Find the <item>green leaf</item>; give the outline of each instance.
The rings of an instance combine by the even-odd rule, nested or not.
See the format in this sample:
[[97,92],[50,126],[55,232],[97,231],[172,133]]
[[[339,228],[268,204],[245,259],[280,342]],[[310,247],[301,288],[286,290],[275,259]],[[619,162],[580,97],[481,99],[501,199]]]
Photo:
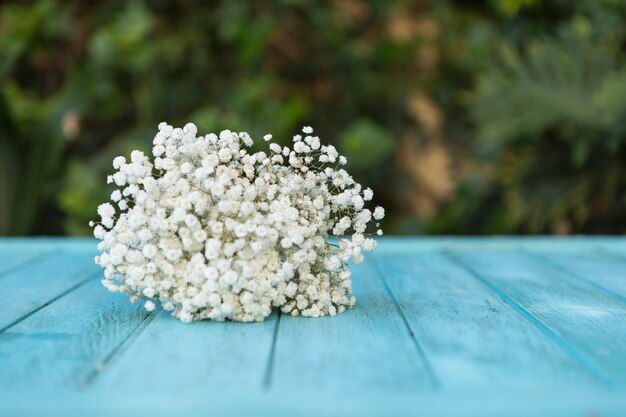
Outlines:
[[358,120],[351,125],[341,136],[339,142],[339,147],[342,152],[348,159],[348,165],[351,169],[358,170],[363,170],[374,166],[389,157],[393,151],[394,147],[394,140],[389,132],[373,122],[368,120]]

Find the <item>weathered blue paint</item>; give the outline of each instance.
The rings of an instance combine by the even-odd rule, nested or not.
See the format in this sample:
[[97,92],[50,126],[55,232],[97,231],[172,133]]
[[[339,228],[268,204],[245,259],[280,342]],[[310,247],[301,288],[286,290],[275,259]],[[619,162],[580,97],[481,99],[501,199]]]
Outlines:
[[80,254],[63,253],[47,258],[40,262],[34,262],[19,269],[15,269],[0,277],[0,331],[6,330],[20,321],[56,300],[68,292],[72,291],[100,272],[98,266],[94,264],[93,257]]
[[184,415],[351,416],[399,415],[450,416],[626,416],[626,238],[443,238],[381,238],[379,250],[363,264],[353,268],[354,292],[358,299],[356,308],[334,318],[306,319],[275,314],[263,323],[180,323],[160,309],[150,314],[120,294],[110,294],[98,283],[101,272],[93,263],[96,242],[91,239],[0,239],[0,416],[29,415]]
[[138,389],[143,393],[147,382],[150,386],[150,390],[161,393],[174,392],[194,393],[199,394],[211,391],[243,391],[248,392],[261,391],[268,359],[271,353],[274,328],[276,324],[276,314],[264,322],[251,324],[244,323],[200,321],[185,325],[171,316],[167,311],[154,311],[155,319],[109,360],[92,379],[90,389],[95,390],[122,389],[130,393]]
[[388,287],[399,304],[412,330],[421,343],[441,382],[443,390],[490,389],[528,391],[534,392],[561,386],[597,386],[594,378],[578,366],[576,360],[563,351],[533,323],[525,319],[501,297],[484,284],[465,268],[442,254],[416,253],[409,257],[401,255],[375,255],[381,274],[385,274]]
[[359,298],[354,309],[334,317],[325,317],[317,319],[283,316],[279,326],[270,389],[278,395],[286,390],[293,391],[306,391],[314,386],[320,392],[368,392],[382,387],[389,392],[401,393],[422,392],[432,392],[435,388],[427,366],[419,353],[403,320],[373,265],[368,262],[353,267],[353,289]]
[[41,314],[35,314],[0,334],[0,386],[16,388],[27,391],[34,388],[55,388],[61,386],[78,388],[85,384],[106,360],[108,355],[130,334],[135,330],[148,313],[143,308],[120,299],[119,295],[103,292],[99,280],[93,279],[73,291],[68,293],[41,310]]

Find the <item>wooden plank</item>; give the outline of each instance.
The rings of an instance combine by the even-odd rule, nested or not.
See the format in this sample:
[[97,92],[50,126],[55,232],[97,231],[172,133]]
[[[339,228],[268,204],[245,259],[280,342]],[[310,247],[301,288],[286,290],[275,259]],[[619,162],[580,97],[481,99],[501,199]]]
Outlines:
[[547,253],[529,252],[538,258],[537,259],[555,268],[585,282],[589,283],[604,292],[626,303],[626,258],[621,258],[621,255],[608,253],[603,254],[589,251],[581,253],[568,254],[560,253]]
[[605,241],[599,242],[598,247],[602,250],[607,251],[611,253],[623,256],[626,256],[626,237],[621,237],[612,241]]
[[160,416],[243,416],[266,417],[323,416],[360,417],[401,416],[456,417],[623,417],[626,410],[622,392],[598,392],[593,390],[558,392],[548,391],[522,395],[515,393],[494,391],[477,395],[473,393],[427,393],[411,394],[344,392],[319,394],[312,389],[301,393],[277,393],[273,395],[243,391],[234,393],[224,393],[213,390],[192,394],[179,390],[160,393],[146,392],[142,395],[133,395],[121,391],[75,392],[50,393],[33,398],[32,393],[19,392],[11,394],[7,401],[0,402],[0,414],[4,416],[88,417],[131,416],[153,415]]
[[396,306],[384,287],[371,262],[353,267],[353,289],[358,298],[355,308],[335,317],[309,318],[282,316],[279,328],[270,391],[276,393],[304,391],[313,389],[317,392],[392,392],[396,393],[427,392],[434,390],[436,376],[429,374],[429,369],[419,350],[419,342],[412,338]]
[[42,262],[17,270],[0,278],[0,332],[16,323],[27,315],[53,301],[60,296],[85,282],[91,276],[99,273],[100,269],[94,262],[93,257],[88,254],[74,254],[70,253],[57,255]]
[[[0,337],[0,415],[127,415],[150,412],[154,413],[284,415],[349,415],[512,416],[624,415],[623,382],[626,328],[622,301],[598,288],[611,285],[610,291],[619,292],[618,257],[609,267],[577,264],[578,277],[569,273],[566,254],[589,250],[592,246],[613,245],[611,238],[566,240],[499,238],[493,239],[384,239],[375,257],[384,276],[384,282],[370,263],[354,268],[354,291],[359,299],[355,309],[334,318],[313,319],[272,316],[268,322],[251,324],[202,322],[185,325],[163,313],[142,322],[145,312],[121,295],[108,293],[97,283],[98,267],[92,264],[95,244],[90,238],[82,241],[37,240],[37,247],[72,252],[60,261],[48,260],[0,275],[0,328],[8,307],[18,309],[35,298],[35,314],[22,314]],[[515,247],[550,253],[563,270],[514,252]],[[29,240],[20,240],[18,249],[0,238],[0,258],[9,250],[23,254]],[[437,252],[453,246],[463,267]],[[81,275],[81,262],[94,280],[72,281],[68,276]],[[90,381],[83,390],[75,389],[85,381]],[[612,383],[621,389],[604,389]],[[53,298],[39,296],[42,291]]]
[[226,392],[248,392],[261,391],[267,364],[270,355],[274,329],[276,324],[276,315],[270,316],[266,321],[259,323],[246,323],[202,321],[185,324],[170,316],[168,312],[162,311],[144,331],[110,360],[91,381],[90,389],[95,392],[102,390],[122,390],[126,392],[135,392],[139,395],[149,395],[156,392],[206,393],[211,391]]
[[522,317],[465,270],[438,253],[415,253],[411,255],[375,254],[375,258],[393,295],[398,301],[409,324],[422,343],[425,351],[432,363],[444,390],[534,390],[552,389],[564,384],[571,386],[584,386],[597,385],[593,379],[538,329]]
[[0,252],[0,278],[10,272],[16,271],[17,269],[26,267],[30,264],[34,264],[42,261],[46,258],[54,255],[53,251],[49,250],[43,251],[10,251],[6,251]]
[[93,256],[96,254],[97,240],[90,238],[42,237],[31,238],[13,237],[0,238],[0,277],[19,268],[26,267],[62,253],[81,253],[87,256]]
[[22,252],[27,253],[40,252],[52,250],[60,250],[66,252],[89,252],[95,254],[98,241],[94,238],[76,237],[5,237],[0,239],[0,253],[7,252]]
[[380,242],[376,251],[378,255],[390,253],[395,254],[410,254],[418,252],[435,252],[445,250],[463,250],[496,252],[504,250],[509,251],[524,248],[538,250],[549,250],[553,252],[574,252],[588,249],[592,247],[608,246],[613,247],[626,247],[626,238],[620,237],[560,236],[535,236],[521,237],[503,236],[481,237],[436,237],[428,236],[420,237],[384,236],[376,239]]
[[[480,253],[468,253],[458,254],[458,258],[498,295],[506,301],[540,329],[583,367],[596,376],[598,380],[610,386],[622,386],[626,385],[626,304],[600,291],[592,285],[546,265],[524,254],[503,252],[498,254]],[[553,255],[545,254],[548,258]]]
[[105,358],[112,351],[130,334],[137,329],[148,314],[140,305],[130,303],[126,297],[108,292],[97,279],[92,279],[88,283],[64,296],[6,331],[0,334],[0,390],[10,389],[21,389],[34,390],[45,388],[79,387]]

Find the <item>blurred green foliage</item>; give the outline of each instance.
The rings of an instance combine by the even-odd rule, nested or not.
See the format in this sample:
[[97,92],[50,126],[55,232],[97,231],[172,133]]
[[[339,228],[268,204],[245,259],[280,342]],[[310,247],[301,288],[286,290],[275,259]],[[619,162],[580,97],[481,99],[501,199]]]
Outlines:
[[[474,21],[469,38],[478,37],[477,31],[488,30],[484,37],[503,36],[503,40],[489,44],[491,58],[481,61],[466,57],[466,70],[476,72],[468,86],[464,102],[472,133],[473,156],[478,160],[488,161],[490,173],[475,185],[461,184],[471,196],[456,198],[458,207],[449,223],[459,222],[458,228],[468,232],[501,231],[532,233],[622,233],[626,228],[626,172],[623,168],[626,156],[626,4],[618,1],[580,1],[518,2],[519,9],[510,6],[513,2],[500,2],[507,14],[515,10],[514,23],[494,21],[482,29]],[[484,53],[484,45],[468,43],[464,52],[472,54]],[[472,224],[464,220],[473,218],[471,211],[484,213],[481,217],[489,220]],[[478,192],[484,195],[477,200],[473,196]]]
[[42,0],[30,2],[5,2],[0,5],[0,234],[88,234],[87,223],[110,192],[104,181],[113,157],[136,148],[148,151],[158,122],[195,122],[201,131],[244,130],[258,138],[269,131],[283,144],[304,124],[311,124],[324,141],[333,142],[349,159],[349,168],[359,180],[375,189],[376,203],[387,207],[386,230],[392,233],[622,233],[626,228],[626,178],[622,166],[626,159],[626,5],[617,0],[514,0],[454,1],[278,0],[273,2],[166,0],[92,2]]

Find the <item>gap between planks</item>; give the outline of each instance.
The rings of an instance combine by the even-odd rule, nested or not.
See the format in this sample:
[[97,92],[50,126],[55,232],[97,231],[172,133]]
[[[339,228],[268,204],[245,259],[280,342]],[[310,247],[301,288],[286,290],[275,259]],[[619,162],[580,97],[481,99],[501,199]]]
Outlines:
[[41,253],[36,254],[9,268],[0,272],[0,278],[22,269],[30,264],[35,265],[40,263],[50,258],[54,255],[62,253],[62,251],[58,249],[54,249],[50,250],[47,250]]
[[[596,377],[611,385],[611,381],[592,365],[588,361],[585,356],[569,346],[566,341],[561,338],[531,313],[512,299],[493,284],[462,261],[458,259],[454,253],[448,249],[443,249],[443,254],[468,272],[497,295],[514,310],[532,323],[562,349]],[[380,279],[391,298],[398,313],[403,320],[416,349],[428,373],[432,384],[435,389],[440,389],[440,383],[436,374],[415,333],[412,329],[398,301],[388,285],[374,254],[371,261]],[[156,310],[145,317],[105,358],[86,379],[85,384],[89,384],[103,369],[109,363],[138,337],[162,311]],[[271,387],[281,315],[279,310],[273,334],[272,340],[263,382],[263,388],[267,390]],[[14,326],[85,284],[99,273],[93,273],[87,278],[1,329],[1,333]],[[61,251],[58,249],[54,249],[34,256],[0,274],[0,278],[8,272],[12,272],[33,261],[38,263]],[[610,293],[623,301],[624,298],[567,270],[568,275],[594,285],[605,292]],[[542,258],[539,254],[530,253],[530,254],[555,268],[564,271],[568,269]],[[601,254],[614,257],[626,262],[619,254]],[[528,254],[524,248],[523,253]]]
[[460,259],[455,252],[449,249],[444,249],[441,253],[452,262],[456,264],[465,270],[472,276],[494,293],[515,311],[534,325],[546,336],[577,363],[605,386],[612,388],[616,386],[615,382],[603,372],[595,367],[587,358],[584,354],[580,352],[568,343],[529,311],[517,302],[489,280],[464,261]]
[[103,360],[97,363],[94,368],[83,381],[82,386],[85,387],[89,386],[106,368],[110,363],[130,345],[130,343],[140,336],[148,327],[164,310],[159,307],[151,312],[147,312],[143,319],[106,355]]
[[405,325],[418,355],[424,366],[427,372],[429,380],[434,390],[437,391],[441,390],[441,383],[426,353],[418,339],[409,322],[397,299],[388,285],[385,279],[375,255],[373,255],[371,262],[374,266],[376,273],[394,304],[395,308]]
[[87,283],[92,280],[95,276],[100,274],[100,271],[90,274],[84,279],[52,298],[46,302],[20,317],[16,319],[7,325],[0,329],[0,334],[8,330],[22,322],[45,308],[65,296],[71,293]]
[[615,250],[602,246],[594,248],[594,253],[596,253],[602,256],[610,258],[618,261],[624,263],[626,262],[626,255],[623,254],[615,251]]
[[268,391],[271,387],[272,378],[276,352],[276,348],[280,324],[282,313],[279,307],[278,309],[277,318],[273,332],[270,350],[263,380],[262,386],[263,390]]
[[[552,268],[564,274],[591,286],[603,293],[622,302],[626,303],[626,297],[623,296],[597,283],[586,278],[570,268],[559,263],[554,262],[538,253],[526,250],[527,249],[521,249],[521,253],[539,261]],[[612,257],[613,254],[607,254],[600,250],[595,252],[601,256]],[[619,255],[616,255],[614,259],[624,262],[624,259],[620,259]]]

